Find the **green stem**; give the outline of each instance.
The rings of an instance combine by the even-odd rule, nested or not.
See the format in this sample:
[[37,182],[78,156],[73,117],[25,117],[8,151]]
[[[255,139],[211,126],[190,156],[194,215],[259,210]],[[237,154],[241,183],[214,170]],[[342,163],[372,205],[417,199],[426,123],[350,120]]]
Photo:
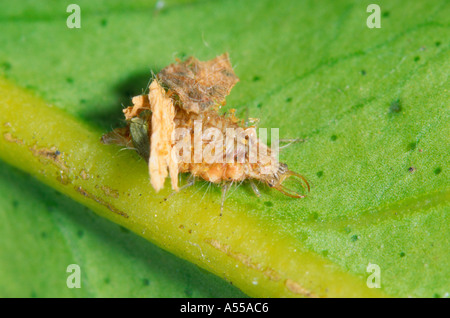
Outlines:
[[332,296],[346,297],[384,296],[377,290],[368,288],[364,279],[353,276],[321,257],[305,249],[292,237],[277,237],[275,227],[248,215],[242,206],[226,207],[220,217],[220,195],[207,195],[202,199],[203,193],[195,193],[195,189],[181,192],[164,201],[170,190],[169,184],[159,193],[155,193],[151,187],[145,162],[132,152],[122,151],[117,147],[100,144],[101,133],[80,122],[57,108],[49,106],[41,100],[5,80],[0,78],[0,108],[1,116],[0,157],[7,162],[35,176],[44,183],[89,207],[96,213],[131,230],[157,245],[210,271],[228,280],[250,296],[265,297]]

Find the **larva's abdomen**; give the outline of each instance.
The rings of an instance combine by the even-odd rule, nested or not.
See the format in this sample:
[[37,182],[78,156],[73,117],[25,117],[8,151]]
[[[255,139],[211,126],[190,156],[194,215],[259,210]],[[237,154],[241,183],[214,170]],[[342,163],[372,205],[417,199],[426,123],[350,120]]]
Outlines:
[[[256,162],[250,162],[247,151],[249,150],[237,146],[237,138],[233,142],[235,147],[228,148],[226,132],[227,128],[240,129],[245,129],[240,121],[233,114],[230,116],[220,115],[215,111],[208,111],[201,114],[188,113],[183,110],[179,110],[175,118],[176,128],[186,128],[190,133],[190,145],[191,145],[189,158],[190,162],[183,162],[179,163],[179,172],[186,172],[210,182],[217,183],[224,181],[234,181],[238,182],[247,179],[260,179],[264,177],[261,173],[263,166],[269,167],[268,171],[276,171],[278,166],[278,162],[271,160],[270,163],[262,164],[260,157]],[[220,160],[207,161],[203,155],[203,151],[208,147],[212,145],[213,141],[203,140],[201,144],[202,156],[202,162],[196,162],[194,144],[195,146],[195,128],[193,123],[201,121],[203,130],[210,128],[215,128],[221,132],[222,142],[223,146]],[[270,158],[270,154],[265,158]]]
[[247,179],[248,176],[245,174],[247,164],[243,163],[215,163],[211,164],[205,163],[193,163],[189,164],[183,163],[180,166],[180,172],[188,172],[197,177],[199,177],[207,181],[214,183],[220,183],[223,181],[241,181]]

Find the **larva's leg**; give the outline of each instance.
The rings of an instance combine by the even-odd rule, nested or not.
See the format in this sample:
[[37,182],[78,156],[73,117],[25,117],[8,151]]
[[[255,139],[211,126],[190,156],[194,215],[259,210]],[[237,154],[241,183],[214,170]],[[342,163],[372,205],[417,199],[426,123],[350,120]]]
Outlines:
[[[295,198],[304,198],[306,195],[293,188],[284,186],[283,183],[287,178],[293,177],[296,183],[301,185],[304,189],[305,191],[309,192],[310,190],[310,186],[308,182],[305,177],[295,172],[288,170],[287,170],[280,175],[277,183],[276,184],[272,184],[271,187],[275,189],[288,196]],[[284,168],[287,168],[286,164]]]
[[224,182],[221,189],[222,191],[221,208],[220,216],[222,216],[223,209],[226,196],[227,191],[228,191],[231,186],[232,182]]
[[253,191],[257,197],[260,197],[261,195],[258,188],[257,189],[257,185],[256,185],[253,180],[249,180],[251,186]]
[[188,180],[187,183],[179,188],[178,191],[174,191],[165,198],[164,197],[164,201],[166,201],[175,194],[195,184],[195,176],[191,175]]
[[304,139],[296,138],[298,139],[279,139],[279,142],[282,143],[286,143],[288,144],[279,147],[280,150],[288,147],[295,143],[299,142],[303,142],[306,140]]

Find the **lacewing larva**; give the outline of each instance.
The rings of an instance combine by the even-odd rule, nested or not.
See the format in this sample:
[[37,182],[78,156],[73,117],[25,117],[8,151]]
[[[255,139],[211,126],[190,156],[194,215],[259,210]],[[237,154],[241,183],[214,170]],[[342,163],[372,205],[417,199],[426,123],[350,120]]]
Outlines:
[[[132,146],[148,163],[151,183],[155,190],[159,191],[164,185],[165,177],[170,176],[173,190],[178,190],[178,173],[191,173],[190,181],[183,188],[194,184],[196,177],[222,186],[222,210],[226,192],[232,184],[248,180],[255,194],[259,197],[259,192],[254,180],[260,181],[288,196],[295,198],[305,198],[303,192],[282,185],[287,178],[294,177],[295,181],[303,187],[304,191],[309,191],[310,187],[306,179],[301,175],[288,169],[287,165],[278,161],[272,149],[265,145],[251,130],[255,126],[249,126],[234,115],[234,109],[227,114],[219,114],[219,108],[225,104],[225,99],[233,87],[239,80],[233,70],[227,53],[203,63],[192,56],[183,62],[179,61],[166,67],[159,72],[149,86],[149,94],[136,96],[132,99],[133,105],[123,110],[128,124],[125,128],[118,128],[102,137],[102,141],[107,144],[115,143],[128,147]],[[252,149],[258,149],[256,157]]]

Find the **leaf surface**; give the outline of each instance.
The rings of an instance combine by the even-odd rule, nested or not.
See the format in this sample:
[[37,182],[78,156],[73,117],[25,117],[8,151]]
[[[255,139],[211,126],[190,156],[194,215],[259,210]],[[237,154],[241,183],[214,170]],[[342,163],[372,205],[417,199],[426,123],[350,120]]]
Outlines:
[[[41,1],[10,2],[0,13],[0,65],[7,82],[1,82],[2,134],[14,131],[28,137],[48,146],[56,144],[67,153],[69,163],[82,168],[83,156],[91,159],[85,168],[100,172],[99,184],[88,184],[94,192],[96,185],[114,185],[121,198],[129,193],[136,200],[128,219],[109,217],[167,250],[227,279],[249,296],[354,296],[447,297],[450,291],[449,160],[449,26],[449,1],[412,2],[380,1],[382,29],[369,29],[366,25],[368,1],[166,1],[162,10],[155,10],[155,3],[131,1],[78,2],[82,11],[82,29],[67,29],[67,1],[54,5]],[[303,138],[307,141],[287,147],[279,156],[291,169],[305,175],[314,186],[307,199],[295,200],[261,186],[262,198],[255,197],[248,185],[239,186],[227,199],[223,218],[219,218],[220,189],[201,183],[160,204],[170,187],[156,196],[149,187],[145,163],[134,154],[95,143],[103,133],[122,124],[122,107],[130,105],[130,98],[144,91],[150,76],[178,58],[192,56],[206,61],[227,51],[240,81],[232,90],[225,109],[236,108],[239,115],[261,118],[260,127],[280,128],[280,138]],[[0,295],[7,296],[242,296],[227,284],[89,213],[87,209],[61,196],[22,173],[1,164],[1,203]],[[35,159],[14,158],[15,144],[3,139],[1,158],[33,174],[56,189],[76,198],[72,188],[50,181],[31,165]],[[73,261],[85,269],[86,286],[78,291],[67,290],[65,267]],[[368,264],[377,264],[381,271],[381,289],[368,289]],[[58,109],[53,119],[42,103],[27,95],[30,91]],[[26,115],[25,103],[35,103],[36,114]],[[96,204],[76,199],[97,212]],[[17,127],[21,120],[32,128]],[[15,90],[10,82],[29,91]],[[17,104],[18,114],[10,110]]]

